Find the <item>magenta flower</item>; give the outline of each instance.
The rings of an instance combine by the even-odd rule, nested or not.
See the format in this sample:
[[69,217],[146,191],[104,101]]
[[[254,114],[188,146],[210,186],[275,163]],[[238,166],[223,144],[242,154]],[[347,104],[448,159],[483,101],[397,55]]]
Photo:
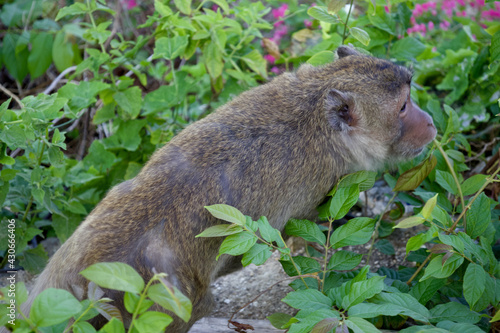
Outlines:
[[271,68],[271,72],[272,72],[276,74],[280,74],[280,69],[278,67],[274,66]]
[[127,6],[127,10],[130,10],[138,6],[137,2],[135,1],[137,0],[125,0],[124,2]]
[[276,9],[274,9],[271,11],[274,18],[277,19],[284,17],[285,15],[286,10],[288,10],[288,4],[283,4],[283,5]]
[[428,24],[428,29],[430,30],[434,29],[434,24],[431,20]]
[[305,24],[306,28],[310,28],[312,26],[312,22],[309,20],[304,20],[304,26]]
[[264,54],[264,59],[270,63],[270,64],[274,64],[275,60],[276,60],[275,57],[269,54],[265,55]]
[[450,26],[450,22],[445,20],[446,21],[442,21],[439,25],[440,29],[445,30],[445,31],[448,30],[449,26]]

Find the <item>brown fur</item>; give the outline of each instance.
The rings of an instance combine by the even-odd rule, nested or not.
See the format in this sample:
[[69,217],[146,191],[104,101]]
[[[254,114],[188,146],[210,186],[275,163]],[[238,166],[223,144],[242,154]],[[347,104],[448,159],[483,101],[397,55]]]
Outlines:
[[[363,169],[377,169],[387,162],[415,156],[436,134],[431,118],[412,103],[409,97],[411,74],[407,69],[383,60],[361,55],[347,46],[338,49],[339,60],[321,67],[303,66],[295,73],[285,73],[267,84],[249,90],[204,119],[191,125],[156,152],[137,177],[114,187],[54,256],[37,281],[28,303],[45,288],[56,287],[73,291],[86,288],[88,282],[78,273],[92,263],[118,261],[133,265],[147,281],[152,275],[152,269],[169,274],[169,280],[193,301],[192,320],[187,324],[179,320],[167,328],[167,332],[186,332],[195,321],[210,313],[212,299],[209,288],[213,279],[239,268],[239,258],[225,255],[214,261],[223,238],[195,238],[202,230],[220,223],[203,206],[222,203],[231,205],[254,218],[265,215],[274,227],[282,230],[289,218],[312,218],[316,208],[341,175]],[[121,293],[107,293],[123,309]],[[399,112],[406,100],[407,111]]]

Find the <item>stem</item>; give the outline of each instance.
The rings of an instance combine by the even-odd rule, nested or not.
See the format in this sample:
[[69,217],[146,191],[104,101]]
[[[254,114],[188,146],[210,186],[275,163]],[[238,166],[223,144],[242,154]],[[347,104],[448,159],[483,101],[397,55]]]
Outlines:
[[375,227],[374,231],[372,235],[369,252],[368,251],[366,262],[368,265],[373,251],[375,239],[378,238],[378,229],[380,225],[383,216],[395,199],[398,193],[397,192],[393,194],[393,195],[382,212],[381,213],[375,225]]
[[329,220],[329,225],[327,235],[326,242],[324,246],[325,250],[323,266],[323,275],[321,281],[321,291],[325,290],[324,289],[325,282],[327,269],[328,251],[330,247],[329,241],[331,232],[332,230],[332,225],[334,220],[330,217]]
[[[148,289],[153,281],[156,281],[157,279],[156,275],[152,277],[140,295],[140,298],[137,304],[133,314],[132,313],[132,318],[131,323],[127,332],[132,332],[132,329],[134,325],[134,321],[137,316],[138,316],[140,308],[142,303],[146,297],[146,294]],[[166,289],[170,292],[169,288]]]
[[351,0],[349,10],[344,27],[343,38],[342,40],[342,44],[344,44],[346,37],[347,26],[348,22],[351,12],[353,4],[353,0]]
[[406,283],[409,287],[411,284],[411,283],[414,279],[419,273],[422,269],[427,263],[430,259],[432,255],[433,254],[429,254],[427,258],[424,261],[417,269],[416,271]]

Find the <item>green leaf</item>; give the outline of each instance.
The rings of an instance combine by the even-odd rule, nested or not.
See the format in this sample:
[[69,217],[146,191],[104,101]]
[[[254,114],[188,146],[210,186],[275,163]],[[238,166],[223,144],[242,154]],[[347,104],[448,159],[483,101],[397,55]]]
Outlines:
[[18,148],[27,148],[26,142],[27,140],[25,131],[17,124],[15,124],[9,127],[5,127],[0,133],[0,139],[8,145],[11,150],[14,150]]
[[179,10],[181,12],[186,15],[191,15],[191,0],[174,0],[175,5]]
[[[24,45],[24,37],[16,34],[10,33],[6,33],[3,37],[3,41],[1,50],[3,54],[3,61],[8,71],[17,81],[21,82],[26,76],[28,72],[28,68],[27,64],[28,60],[29,52],[27,47],[22,48],[22,50],[18,51],[18,44]],[[29,36],[28,39],[29,42]]]
[[175,287],[167,289],[164,285],[160,283],[151,286],[148,290],[148,294],[149,298],[167,310],[171,311],[178,316],[185,322],[188,322],[191,316],[192,304],[190,300],[184,295]]
[[368,46],[370,42],[370,37],[368,33],[364,30],[360,28],[356,27],[352,27],[349,31],[354,38],[363,44],[363,45]]
[[394,247],[390,241],[386,239],[381,239],[375,243],[375,248],[376,248],[383,253],[387,255],[395,255],[395,251]]
[[426,220],[430,220],[431,218],[432,213],[436,205],[437,201],[438,194],[436,194],[436,195],[428,200],[427,201],[422,210],[420,213]]
[[430,277],[441,278],[447,278],[463,263],[464,259],[463,257],[457,254],[453,254],[443,265],[442,262],[444,255],[439,255],[432,259],[428,266],[427,266],[425,270],[424,275],[419,281],[424,281]]
[[487,274],[482,267],[476,264],[472,263],[468,266],[464,275],[463,290],[464,296],[471,308],[475,308],[474,307],[480,299],[484,292],[485,291]]
[[492,36],[491,43],[490,51],[491,59],[491,63],[492,63],[496,60],[500,59],[500,30],[499,30]]
[[132,267],[127,264],[119,262],[102,262],[91,265],[79,273],[84,276],[84,277],[102,287],[110,289],[135,293],[140,293],[144,288],[144,281],[140,275]]
[[307,60],[307,63],[312,65],[315,66],[319,66],[327,64],[333,62],[334,58],[334,53],[331,51],[322,51],[318,53],[317,53]]
[[425,219],[423,217],[419,216],[412,216],[404,219],[392,228],[401,228],[405,229],[413,227],[424,223],[425,221]]
[[425,160],[421,163],[415,167],[405,172],[399,177],[393,191],[411,191],[417,188],[422,182],[430,173],[433,170],[437,163],[437,159],[433,154],[430,158]]
[[370,302],[375,303],[381,305],[391,305],[395,307],[400,309],[400,313],[404,315],[408,316],[416,320],[424,322],[428,322],[431,315],[428,309],[423,305],[418,302],[412,295],[403,293],[385,293],[385,292],[377,295],[370,299]]
[[222,73],[223,68],[224,64],[222,56],[222,53],[215,43],[207,43],[203,51],[203,55],[204,63],[210,75],[213,80],[217,79]]
[[119,106],[129,115],[131,119],[135,119],[139,114],[141,109],[142,103],[142,93],[140,87],[134,86],[124,91],[115,93],[113,97]]
[[416,61],[416,59],[420,54],[426,50],[426,46],[417,39],[412,37],[406,37],[396,41],[390,48],[390,54],[398,60],[403,61]]
[[[19,258],[20,265],[26,270],[34,274],[37,274],[41,272],[47,263],[48,257],[47,253],[41,243],[35,248],[24,251],[22,257]],[[39,232],[39,229],[35,229],[35,230]],[[32,236],[30,239],[31,240]]]
[[182,55],[184,52],[188,44],[188,36],[176,36],[171,38],[163,37],[157,39],[155,44],[154,53],[153,59],[164,58],[170,60],[172,60]]
[[272,253],[272,248],[265,244],[256,243],[252,246],[249,251],[245,253],[242,258],[242,262],[243,266],[247,266],[251,263],[258,265],[262,265],[271,257]]
[[327,203],[323,205],[318,208],[320,218],[323,219],[330,217],[335,220],[339,219],[345,216],[352,207],[357,203],[359,196],[359,184],[355,184],[349,187],[342,187],[338,188],[331,198],[329,199]]
[[285,303],[294,308],[299,309],[315,310],[320,309],[330,309],[332,305],[332,300],[319,291],[311,289],[307,289],[303,290],[300,290],[288,293],[282,300]]
[[288,221],[285,227],[285,233],[290,236],[300,237],[309,242],[315,242],[324,245],[326,242],[326,237],[317,224],[308,220],[300,220],[292,219]]
[[141,304],[139,306],[140,297],[139,295],[134,293],[126,292],[124,296],[124,304],[126,309],[129,313],[133,313],[135,312],[137,307],[140,306],[138,310],[138,314],[140,314],[146,312],[149,308],[155,304],[154,302],[148,299],[147,298],[142,300]]
[[354,305],[359,304],[381,292],[384,288],[385,285],[383,281],[384,281],[385,277],[381,276],[375,276],[370,279],[358,282],[353,283],[349,291],[348,295],[344,296],[342,300],[342,308],[347,310]]
[[217,225],[210,227],[206,229],[201,233],[195,236],[196,238],[199,237],[218,237],[225,236],[237,233],[244,231],[244,230],[241,226],[233,224],[223,224],[221,225]]
[[33,323],[39,327],[47,327],[61,323],[67,320],[81,311],[81,304],[71,293],[66,290],[50,288],[41,292],[35,299],[30,311],[30,318]]
[[307,12],[308,15],[320,21],[332,24],[340,23],[337,17],[333,15],[329,14],[327,8],[319,6],[313,6],[315,7],[310,7]]
[[[155,0],[154,3],[155,11],[157,11],[160,15],[162,17],[167,17],[173,14],[172,10],[170,9],[168,5],[168,1],[162,0]],[[165,5],[164,3],[165,1]]]
[[257,241],[257,237],[249,232],[243,232],[227,236],[221,245],[217,259],[223,254],[227,254],[235,256],[240,255],[248,251]]
[[338,327],[340,323],[340,319],[338,318],[325,318],[316,324],[312,330],[309,332],[314,333],[326,333],[331,332],[333,328],[337,328]]
[[285,313],[275,313],[271,315],[266,317],[270,322],[272,326],[278,329],[280,329],[284,327],[292,318],[294,317],[290,315]]
[[33,40],[30,54],[28,58],[28,68],[32,79],[37,78],[44,74],[51,64],[52,62],[52,58],[53,36],[48,33],[40,32]]
[[458,189],[453,177],[451,173],[439,170],[437,170],[436,173],[436,182],[442,187],[449,192],[454,195],[458,195]]
[[205,206],[205,207],[213,216],[221,220],[237,224],[242,226],[245,225],[246,218],[239,210],[231,206],[224,204],[215,204],[217,205]]
[[259,231],[261,236],[265,241],[270,242],[276,241],[280,238],[279,233],[279,231],[278,231],[272,227],[266,217],[262,216],[258,219],[257,223]]
[[43,189],[34,187],[36,188],[34,188],[33,187],[31,191],[33,196],[38,203],[43,204],[44,202],[45,192]]
[[74,324],[73,328],[73,332],[76,333],[93,333],[97,332],[95,328],[89,323],[87,322],[81,321]]
[[[336,187],[339,188],[345,188],[350,187],[357,184],[359,187],[359,191],[366,191],[372,188],[375,182],[376,176],[377,176],[377,172],[370,171],[366,171],[362,170],[364,171],[360,171],[353,173],[349,174],[341,178]],[[327,195],[332,195],[335,193],[333,190]]]
[[69,39],[70,35],[65,32],[65,30],[61,30],[56,33],[52,47],[51,54],[52,52],[52,58],[55,66],[59,72],[63,71],[67,68],[73,65],[74,53],[73,49],[72,44]]
[[377,6],[374,13],[373,8],[370,8],[368,15],[367,15],[369,20],[372,24],[378,28],[391,34],[392,35],[396,35],[396,22],[392,18],[390,14],[386,12],[384,6]]
[[[373,324],[366,320],[358,317],[353,316],[353,317],[349,316],[349,318],[345,321],[345,325],[351,329],[354,333],[380,333],[380,332]],[[347,330],[343,331],[344,332]]]
[[48,150],[48,152],[49,160],[52,166],[57,167],[61,167],[65,166],[65,160],[63,152],[61,151],[59,147],[55,146],[51,146]]
[[491,222],[491,216],[490,201],[487,196],[483,193],[481,193],[472,204],[470,208],[466,213],[467,228],[466,232],[470,237],[474,239],[478,237],[484,233]]
[[103,326],[99,332],[102,333],[126,333],[123,322],[114,317],[112,319]]
[[332,270],[351,270],[357,267],[360,263],[363,257],[363,254],[358,254],[348,251],[343,250],[339,250],[332,255],[327,265],[327,269]]
[[487,175],[477,174],[467,179],[461,184],[462,192],[464,196],[475,194],[486,182]]
[[139,318],[134,321],[135,328],[140,332],[163,332],[168,325],[173,321],[172,317],[164,313],[153,311],[148,311],[139,316]]
[[[317,260],[313,259],[314,258],[300,256],[296,256],[292,258],[296,265],[295,267],[291,261],[285,260],[280,260],[281,263],[286,273],[290,276],[295,276],[299,275],[316,273],[320,271],[321,267]],[[300,270],[297,272],[296,266]]]
[[410,295],[414,297],[424,306],[435,294],[438,290],[446,284],[446,280],[444,279],[429,278],[424,281],[420,282],[413,286],[409,293]]
[[334,248],[339,248],[344,246],[353,245],[358,245],[363,244],[369,241],[373,233],[374,228],[375,224],[375,220],[370,218],[362,217],[352,219],[346,224],[336,229],[333,233],[330,240],[331,243]]
[[267,77],[267,73],[266,69],[267,63],[260,52],[256,50],[253,50],[253,51],[249,53],[241,58],[248,66],[253,71],[258,74],[265,78]]
[[460,323],[469,323],[474,324],[478,322],[482,318],[479,314],[471,310],[466,306],[456,302],[449,302],[447,303],[438,305],[431,309],[430,312],[431,316],[429,320],[432,323],[437,323],[443,321],[448,320]]
[[88,12],[89,10],[86,5],[85,3],[81,3],[77,2],[67,7],[64,7],[59,10],[57,15],[55,19],[57,21],[66,16],[71,15],[75,15],[84,14]]

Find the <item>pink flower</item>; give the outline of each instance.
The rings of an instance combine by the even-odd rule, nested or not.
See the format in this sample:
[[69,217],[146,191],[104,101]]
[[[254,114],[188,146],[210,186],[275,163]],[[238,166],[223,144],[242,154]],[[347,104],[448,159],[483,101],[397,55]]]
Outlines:
[[274,9],[272,10],[272,14],[275,19],[278,19],[284,17],[285,15],[286,10],[288,10],[288,4],[283,4],[283,5],[276,9]]
[[449,22],[445,20],[446,21],[442,21],[439,25],[440,29],[445,30],[445,31],[448,30],[449,26],[450,26],[450,22]]
[[217,9],[220,7],[218,5],[214,4],[211,9],[215,12],[217,12]]
[[138,6],[137,2],[135,1],[137,0],[126,0],[124,1],[127,6],[127,10],[130,10]]
[[434,24],[431,20],[428,24],[428,29],[430,30],[434,29]]
[[304,20],[304,26],[305,24],[306,28],[310,28],[312,26],[312,22],[309,20]]
[[271,68],[271,72],[276,73],[274,74],[278,74],[280,73],[280,69],[277,67],[275,66]]
[[486,10],[482,12],[482,17],[485,19],[493,20],[495,19],[499,19],[500,17],[500,10],[495,10],[491,9],[493,10]]
[[277,44],[279,44],[281,39],[288,33],[288,29],[286,25],[281,25],[277,27],[272,38],[269,38]]
[[265,55],[264,54],[264,59],[270,63],[270,64],[274,64],[274,63],[276,59],[274,58],[275,57],[269,54]]
[[388,13],[390,13],[390,10],[388,6],[384,6],[385,11]]

